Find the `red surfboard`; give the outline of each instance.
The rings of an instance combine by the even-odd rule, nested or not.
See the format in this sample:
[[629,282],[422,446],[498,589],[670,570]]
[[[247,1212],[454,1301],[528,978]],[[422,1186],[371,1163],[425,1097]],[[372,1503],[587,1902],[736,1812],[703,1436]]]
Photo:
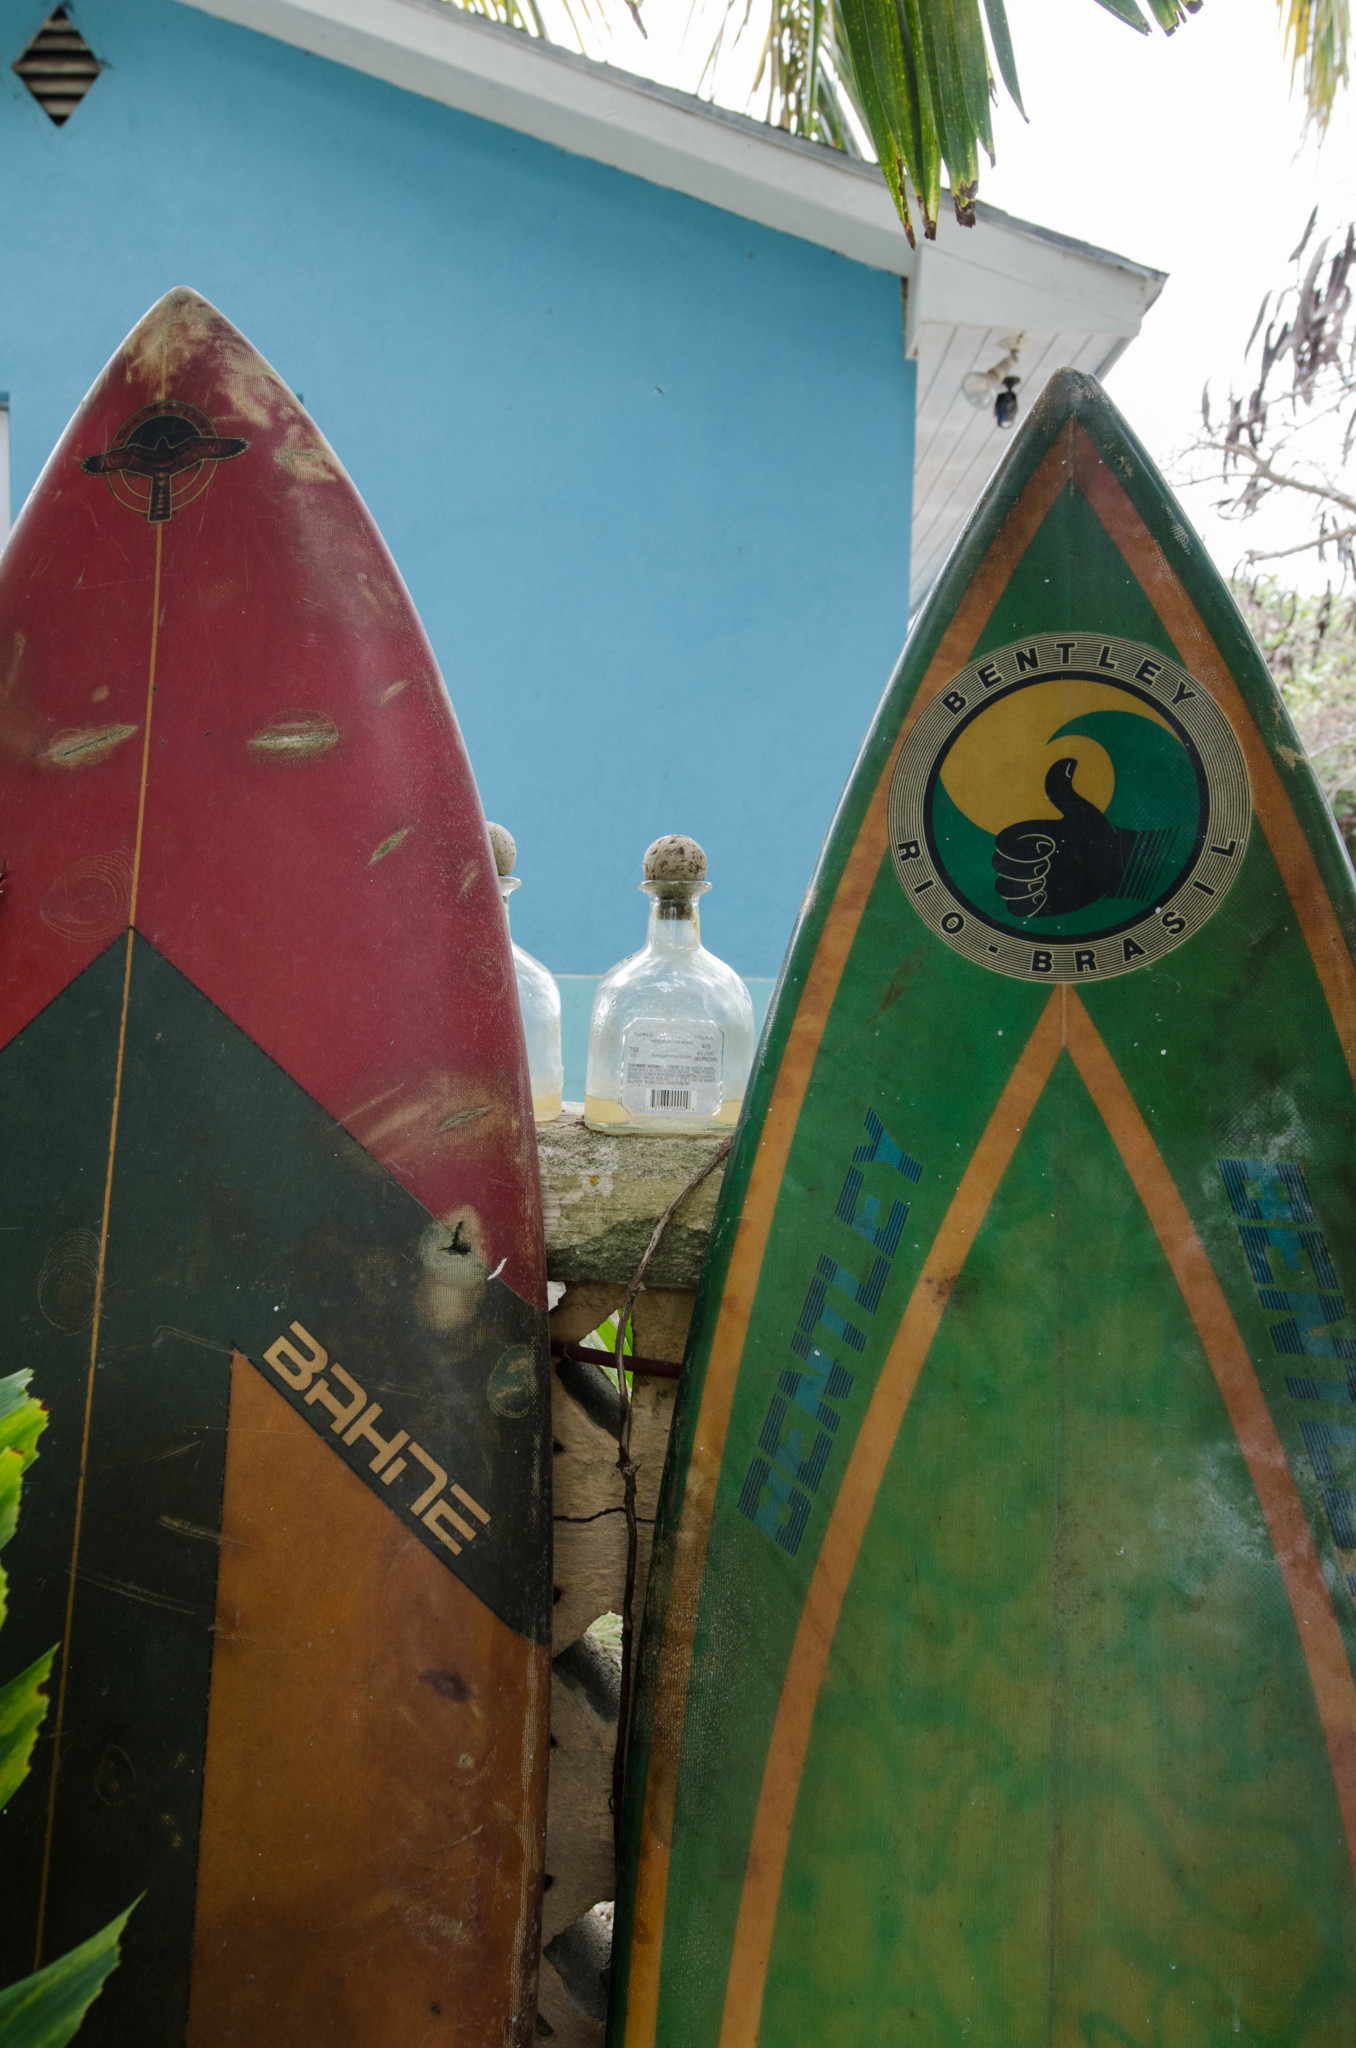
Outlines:
[[49,461],[0,563],[0,1303],[5,1370],[28,1367],[52,1417],[13,1547],[6,1666],[59,1644],[47,1724],[28,1784],[0,1821],[0,1983],[62,1953],[140,1895],[116,1970],[81,2039],[138,2048],[522,2042],[531,2035],[547,1748],[550,1499],[544,1261],[530,1092],[496,872],[466,754],[428,643],[392,561],[339,461],[275,372],[201,297],[178,289],[154,307],[110,362]]

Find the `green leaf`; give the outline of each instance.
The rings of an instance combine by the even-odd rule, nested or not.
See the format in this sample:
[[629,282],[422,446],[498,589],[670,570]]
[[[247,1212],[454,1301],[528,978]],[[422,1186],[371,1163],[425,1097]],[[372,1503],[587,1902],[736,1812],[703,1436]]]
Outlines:
[[[0,1992],[0,2048],[66,2048],[118,1959],[118,1944],[131,1908],[89,1940],[34,1974]],[[32,1749],[49,1704],[42,1691],[49,1678],[55,1651],[44,1654],[0,1688],[0,1812],[27,1775]],[[16,1527],[22,1474],[34,1456],[47,1416],[38,1402],[27,1395],[30,1374],[23,1372],[0,1378],[0,1546],[7,1542]],[[6,1575],[0,1569],[0,1623],[5,1618]]]
[[1151,33],[1150,27],[1134,0],[1097,0],[1097,3],[1129,26],[1146,35]]
[[49,1704],[41,1689],[48,1681],[55,1650],[41,1656],[25,1670],[0,1688],[0,1813],[27,1774],[33,1745]]
[[24,1470],[36,1454],[37,1441],[46,1425],[47,1415],[41,1404],[25,1393],[32,1375],[27,1370],[0,1378],[0,1451],[11,1450],[17,1452],[21,1460],[20,1470]]
[[[0,1454],[0,1550],[8,1543],[16,1528],[24,1461],[16,1450],[2,1450]],[[4,1613],[3,1596],[0,1594],[0,1620]]]
[[959,59],[960,74],[966,107],[974,134],[983,145],[992,164],[994,155],[990,110],[991,76],[978,0],[954,0],[955,41]]
[[1011,37],[1003,0],[986,0],[986,12],[990,35],[1000,73],[1011,97],[1025,119],[1025,110],[1021,94]]
[[[619,1311],[614,1313],[598,1326],[584,1342],[615,1355]],[[634,1350],[632,1321],[629,1317],[623,1342],[623,1356],[631,1356]]]
[[[921,204],[926,235],[934,237],[944,167],[961,223],[973,224],[980,144],[993,161],[991,46],[993,59],[1016,106],[1025,115],[1004,1],[976,0],[835,0],[835,46],[844,53],[836,68],[839,80],[856,102],[877,149],[884,175],[912,240],[906,187],[911,184]],[[1346,76],[1348,0],[1279,0],[1290,12],[1290,37],[1296,53],[1330,82]],[[1149,13],[1168,34],[1201,5],[1201,0],[1146,0]],[[1153,31],[1140,0],[1098,0],[1116,18],[1143,35]],[[727,0],[728,7],[751,6],[753,0]]]
[[911,148],[910,128],[917,134],[917,106],[915,100],[912,125],[899,24],[892,0],[838,0],[837,12],[850,55],[862,115],[876,149],[880,165],[911,244],[915,241],[905,183],[905,169],[918,188],[919,162],[917,147]]
[[909,13],[919,24],[919,42],[934,103],[938,111],[939,141],[959,215],[972,199],[978,180],[978,159],[974,127],[965,101],[952,0],[923,0],[915,7],[910,4]]
[[805,102],[812,124],[820,93],[821,46],[825,29],[825,0],[813,0],[808,31],[805,65]]
[[942,117],[929,71],[917,0],[899,0],[898,11],[909,101],[904,117],[907,121],[917,106],[914,155],[904,152],[923,214],[925,235],[935,237],[945,150]]
[[32,1975],[0,1993],[0,2048],[66,2048],[118,1959],[118,1944],[131,1911],[131,1907],[92,1938]]

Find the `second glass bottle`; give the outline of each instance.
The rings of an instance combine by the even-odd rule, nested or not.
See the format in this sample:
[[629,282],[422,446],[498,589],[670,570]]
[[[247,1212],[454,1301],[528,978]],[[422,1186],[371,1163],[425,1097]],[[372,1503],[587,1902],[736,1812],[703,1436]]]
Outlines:
[[[548,969],[514,942],[509,934],[518,996],[523,1022],[533,1098],[534,1121],[539,1126],[553,1121],[560,1115],[563,1087],[561,1003],[558,985]],[[507,920],[509,916],[509,897],[521,884],[512,871],[516,861],[516,845],[512,835],[498,823],[489,823],[487,828],[499,878],[499,886]]]

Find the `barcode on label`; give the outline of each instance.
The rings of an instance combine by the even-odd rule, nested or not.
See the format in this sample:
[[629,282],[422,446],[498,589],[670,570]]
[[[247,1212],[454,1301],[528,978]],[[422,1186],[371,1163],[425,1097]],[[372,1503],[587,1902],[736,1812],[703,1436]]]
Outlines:
[[686,1088],[674,1088],[652,1087],[649,1092],[649,1108],[654,1109],[686,1109],[690,1107],[691,1090]]

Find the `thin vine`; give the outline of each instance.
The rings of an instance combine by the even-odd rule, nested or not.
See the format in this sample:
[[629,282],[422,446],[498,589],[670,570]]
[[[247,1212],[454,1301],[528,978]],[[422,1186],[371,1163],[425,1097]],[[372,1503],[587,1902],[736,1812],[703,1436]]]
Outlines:
[[676,1211],[728,1155],[733,1138],[727,1138],[667,1206],[656,1224],[618,1312],[613,1366],[620,1401],[617,1466],[623,1481],[627,1542],[627,1558],[622,1610],[621,1667],[618,1726],[613,1765],[612,1799],[614,1852],[620,1859],[620,1841],[634,1662],[634,1598],[638,1559],[638,1526],[636,1510],[637,1467],[631,1457],[632,1394],[627,1378],[624,1348],[632,1311],[647,1269]]

